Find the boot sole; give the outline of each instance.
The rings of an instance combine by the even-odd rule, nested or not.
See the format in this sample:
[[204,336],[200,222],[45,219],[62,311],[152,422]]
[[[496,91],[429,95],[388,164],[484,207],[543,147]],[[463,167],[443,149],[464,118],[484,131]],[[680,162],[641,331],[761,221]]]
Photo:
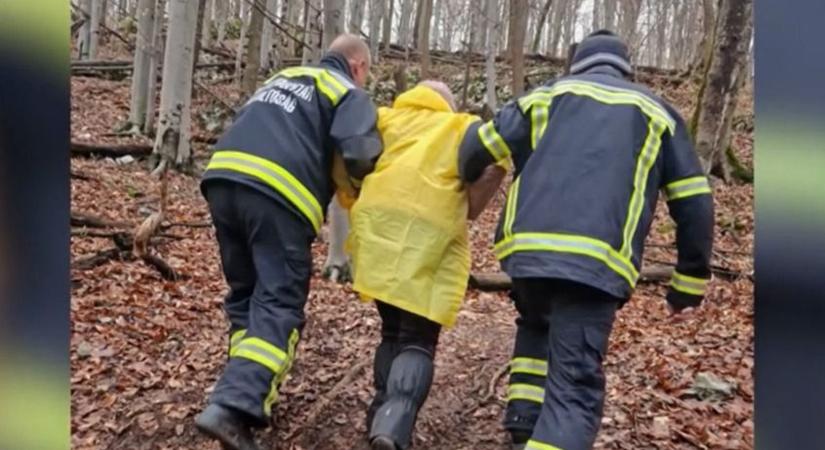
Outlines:
[[378,436],[373,439],[371,443],[371,450],[397,450],[395,444],[390,438],[383,436]]

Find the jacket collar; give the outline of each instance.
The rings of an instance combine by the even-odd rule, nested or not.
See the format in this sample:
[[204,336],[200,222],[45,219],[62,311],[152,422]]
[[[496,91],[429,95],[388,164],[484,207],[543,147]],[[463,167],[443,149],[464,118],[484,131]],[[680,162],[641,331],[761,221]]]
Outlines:
[[393,103],[393,108],[402,108],[425,109],[436,111],[451,112],[452,110],[447,102],[442,96],[432,89],[426,86],[416,86],[400,95]]
[[621,71],[609,64],[599,64],[587,69],[581,73],[592,74],[603,74],[613,76],[617,78],[626,78],[624,74]]
[[345,57],[341,54],[337,52],[327,52],[322,58],[319,63],[321,67],[333,69],[345,75],[352,81],[353,79],[349,64]]

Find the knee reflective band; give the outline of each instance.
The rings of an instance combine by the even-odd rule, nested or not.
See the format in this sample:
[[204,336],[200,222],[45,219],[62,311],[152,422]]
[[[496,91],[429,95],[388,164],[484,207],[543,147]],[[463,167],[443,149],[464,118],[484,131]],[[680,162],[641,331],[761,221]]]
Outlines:
[[665,130],[665,123],[651,119],[648,122],[648,133],[637,159],[633,182],[633,190],[629,202],[627,215],[623,231],[623,242],[619,253],[625,258],[630,259],[632,255],[632,243],[644,205],[648,176],[661,148],[662,136]]
[[272,405],[278,400],[278,389],[292,366],[295,356],[296,347],[300,337],[300,335],[297,329],[293,329],[289,338],[285,364],[280,372],[276,373],[272,380],[269,392],[264,402],[264,413],[267,417],[272,415],[271,414]]
[[247,329],[240,329],[231,334],[230,341],[230,348],[229,346],[230,356],[234,351],[235,349],[245,336]]
[[545,390],[543,388],[528,384],[512,384],[508,386],[508,394],[507,401],[520,400],[533,401],[531,402],[543,403]]
[[494,252],[499,260],[503,259],[515,252],[528,251],[547,251],[578,254],[594,258],[602,262],[628,282],[631,287],[635,287],[638,276],[638,272],[629,259],[624,257],[607,243],[590,237],[585,236],[551,233],[515,233],[511,237],[507,237],[495,244]]
[[692,295],[704,296],[707,285],[710,280],[683,275],[678,272],[674,271],[671,280],[671,287],[677,291]]
[[520,373],[545,377],[547,376],[548,365],[547,361],[543,360],[525,357],[515,357],[510,364],[510,374]]
[[532,439],[528,441],[525,450],[564,450],[559,447],[544,443]]
[[323,221],[323,209],[315,197],[301,182],[285,169],[272,161],[250,154],[238,151],[222,150],[214,153],[206,170],[220,169],[238,172],[251,176],[271,187],[288,199],[311,222],[317,234],[320,230]]
[[478,128],[478,134],[482,143],[495,160],[496,163],[510,156],[511,152],[506,143],[501,136],[496,130],[493,122],[489,121]]
[[707,179],[705,176],[697,176],[679,180],[668,184],[665,187],[665,191],[668,201],[670,201],[703,194],[711,194],[711,189]]
[[243,358],[251,360],[267,368],[276,375],[280,374],[288,360],[286,352],[275,346],[257,337],[243,338],[232,351],[230,356],[236,358]]

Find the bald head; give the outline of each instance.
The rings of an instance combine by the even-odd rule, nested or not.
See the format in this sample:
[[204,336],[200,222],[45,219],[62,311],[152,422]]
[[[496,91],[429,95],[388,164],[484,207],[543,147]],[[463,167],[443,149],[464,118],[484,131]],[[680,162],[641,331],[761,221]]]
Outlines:
[[370,50],[366,43],[354,34],[341,34],[335,38],[329,46],[328,51],[338,53],[344,56],[348,61],[355,83],[362,87],[365,85],[371,62]]
[[417,85],[421,86],[425,86],[433,90],[443,97],[453,111],[457,110],[454,97],[449,87],[444,83],[440,81],[432,80],[424,80]]

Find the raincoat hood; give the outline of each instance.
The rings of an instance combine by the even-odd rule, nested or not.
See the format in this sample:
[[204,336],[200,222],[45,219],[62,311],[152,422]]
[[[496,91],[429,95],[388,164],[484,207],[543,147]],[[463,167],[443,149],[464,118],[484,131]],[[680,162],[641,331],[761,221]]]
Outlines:
[[402,108],[425,109],[444,112],[452,112],[448,102],[438,93],[434,90],[426,86],[417,86],[401,94],[393,103],[393,108],[402,109]]

